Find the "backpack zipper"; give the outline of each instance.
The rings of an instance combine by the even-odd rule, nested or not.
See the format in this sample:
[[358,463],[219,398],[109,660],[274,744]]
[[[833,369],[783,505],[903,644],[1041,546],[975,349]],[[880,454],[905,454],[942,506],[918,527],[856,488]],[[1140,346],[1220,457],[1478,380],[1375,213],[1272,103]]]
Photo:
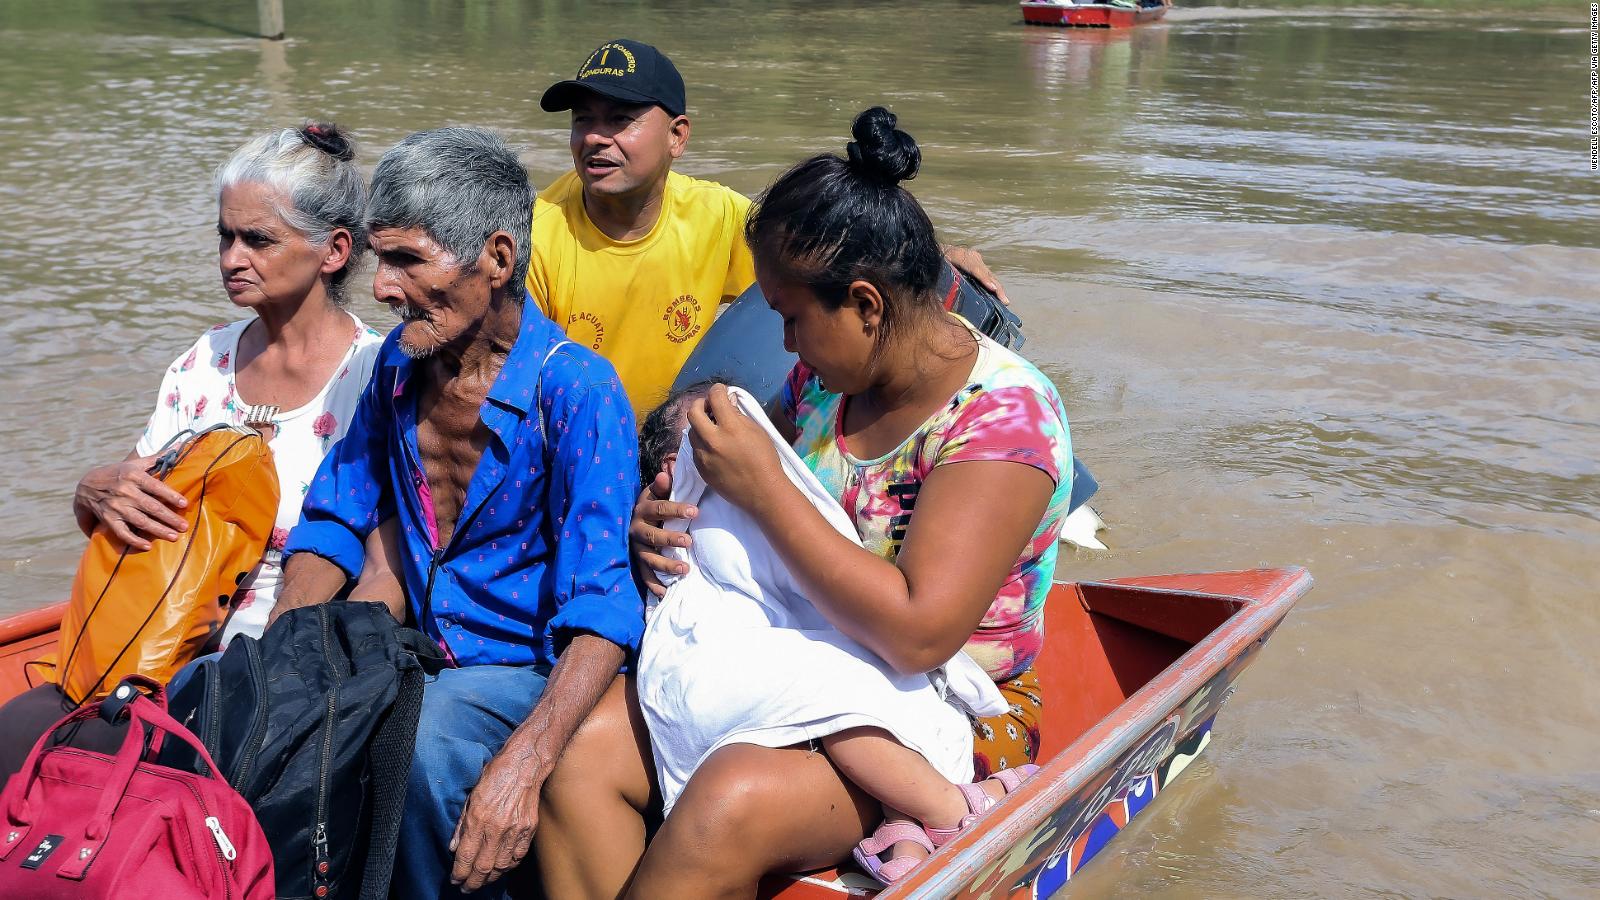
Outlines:
[[329,893],[330,867],[326,829],[326,810],[333,727],[337,709],[338,688],[342,679],[332,657],[330,638],[331,625],[325,603],[318,606],[324,656],[333,679],[328,691],[328,701],[323,724],[323,744],[319,764],[319,774],[315,825],[313,878],[316,885],[314,892],[317,897],[324,897]]
[[220,749],[220,718],[222,711],[220,678],[215,676],[220,670],[220,659],[213,664],[213,677],[209,679],[205,685],[205,698],[208,709],[208,715],[205,724],[205,734],[202,742],[215,757]]
[[[227,862],[237,857],[236,850],[221,829],[220,822],[210,814],[202,795],[194,785],[180,778],[173,778],[162,773],[154,773],[182,783],[193,795],[214,837],[214,851],[218,860],[219,872],[223,881],[226,898],[233,898],[231,869]],[[227,850],[223,849],[226,842]]]
[[[160,771],[158,767],[152,765],[143,769],[146,773],[180,784],[192,794],[214,838],[214,850],[225,892],[225,898],[233,898],[231,869],[227,862],[237,857],[237,851],[222,831],[219,820],[211,816],[202,794],[192,783],[177,774]],[[53,751],[90,759],[99,759],[103,755],[64,747]],[[84,878],[98,858],[97,854],[84,869]],[[109,841],[109,830],[101,845]],[[225,843],[229,851],[223,850]]]
[[328,892],[327,876],[330,868],[327,837],[325,827],[322,823],[318,823],[314,838],[314,873],[317,884],[315,892],[318,897],[324,897]]
[[[229,780],[232,785],[241,790],[245,787],[245,779],[251,772],[265,737],[267,711],[265,703],[257,703],[255,713],[255,722],[248,736],[245,751],[238,763],[238,770],[235,777]],[[253,683],[262,686],[264,691],[266,686],[264,667],[261,661],[259,647],[254,641],[245,645],[245,654]],[[217,692],[220,709],[220,688]]]
[[224,831],[218,818],[214,816],[207,816],[204,821],[206,825],[211,831],[219,848],[225,860],[230,861],[236,860],[237,855],[236,848],[231,842]]

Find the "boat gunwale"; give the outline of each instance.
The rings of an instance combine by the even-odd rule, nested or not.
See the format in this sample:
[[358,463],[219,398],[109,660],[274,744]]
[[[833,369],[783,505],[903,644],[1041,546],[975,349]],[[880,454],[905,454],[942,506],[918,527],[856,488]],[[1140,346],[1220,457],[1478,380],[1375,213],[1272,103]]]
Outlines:
[[47,634],[58,630],[67,605],[67,601],[58,601],[48,605],[18,612],[0,618],[0,649],[10,644]]
[[1129,589],[1171,596],[1235,600],[1243,604],[1205,638],[1192,647],[1046,763],[1039,772],[1006,798],[980,824],[944,847],[902,881],[880,893],[880,900],[951,897],[970,883],[985,867],[1008,852],[1014,844],[1045,822],[1093,778],[1111,766],[1185,700],[1225,668],[1254,642],[1263,641],[1313,583],[1308,571],[1299,566],[1245,570],[1234,574],[1277,571],[1280,577],[1258,588],[1258,593],[1227,593],[1123,583],[1118,580],[1087,582],[1056,582],[1056,586],[1069,588],[1081,604],[1083,586]]
[[1022,0],[1019,6],[1043,9],[1056,9],[1065,11],[1077,9],[1102,7],[1110,9],[1116,9],[1128,12],[1137,12],[1162,8],[1171,8],[1166,4],[1155,6],[1123,7],[1101,0],[1085,3],[1075,3],[1068,5],[1053,3],[1048,0]]

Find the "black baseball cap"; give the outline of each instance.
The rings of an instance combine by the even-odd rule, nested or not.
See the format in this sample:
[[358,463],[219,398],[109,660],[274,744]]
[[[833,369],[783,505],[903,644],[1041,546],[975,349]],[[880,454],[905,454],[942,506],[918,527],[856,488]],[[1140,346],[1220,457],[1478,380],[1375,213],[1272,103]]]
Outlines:
[[618,39],[604,43],[594,51],[580,67],[575,78],[558,82],[546,90],[541,99],[541,106],[547,113],[572,109],[580,92],[593,92],[613,99],[631,103],[650,103],[659,105],[672,115],[683,115],[686,109],[685,89],[682,77],[670,59],[653,46],[628,39]]

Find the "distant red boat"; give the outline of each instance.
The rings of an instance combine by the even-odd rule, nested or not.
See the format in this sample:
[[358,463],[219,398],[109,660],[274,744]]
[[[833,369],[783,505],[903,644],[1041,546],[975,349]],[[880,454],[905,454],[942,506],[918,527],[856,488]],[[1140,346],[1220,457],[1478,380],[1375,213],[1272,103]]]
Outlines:
[[1027,0],[1020,4],[1025,24],[1060,27],[1097,28],[1125,28],[1156,21],[1164,17],[1171,4],[1170,0],[1163,0],[1159,3],[1132,8],[1105,3],[1087,3],[1069,4]]

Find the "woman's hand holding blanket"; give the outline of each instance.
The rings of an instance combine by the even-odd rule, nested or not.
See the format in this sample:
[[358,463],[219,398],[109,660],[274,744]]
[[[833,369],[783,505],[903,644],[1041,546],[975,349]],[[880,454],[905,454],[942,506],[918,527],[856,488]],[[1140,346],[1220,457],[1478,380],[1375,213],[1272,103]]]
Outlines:
[[706,398],[694,401],[685,415],[690,426],[689,441],[695,452],[695,464],[708,486],[731,502],[752,514],[778,491],[795,492],[795,488],[785,475],[769,434],[761,425],[739,411],[732,402],[726,386],[719,384],[710,389]]

